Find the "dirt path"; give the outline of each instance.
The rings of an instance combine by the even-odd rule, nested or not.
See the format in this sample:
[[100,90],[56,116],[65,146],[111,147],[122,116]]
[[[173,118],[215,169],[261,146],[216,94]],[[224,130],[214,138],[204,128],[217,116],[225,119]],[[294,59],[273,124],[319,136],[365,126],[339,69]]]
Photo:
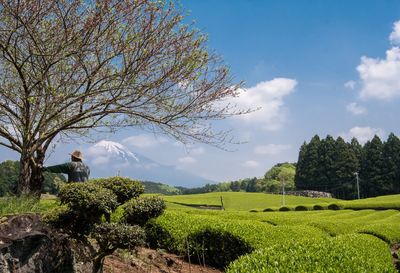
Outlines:
[[127,254],[122,252],[112,255],[105,260],[104,273],[177,273],[221,273],[224,272],[210,267],[190,264],[177,255],[166,253],[159,251],[146,248],[140,248],[136,255]]
[[391,250],[393,261],[394,264],[399,272],[400,272],[400,258],[398,253],[400,253],[400,243],[398,243],[391,246]]

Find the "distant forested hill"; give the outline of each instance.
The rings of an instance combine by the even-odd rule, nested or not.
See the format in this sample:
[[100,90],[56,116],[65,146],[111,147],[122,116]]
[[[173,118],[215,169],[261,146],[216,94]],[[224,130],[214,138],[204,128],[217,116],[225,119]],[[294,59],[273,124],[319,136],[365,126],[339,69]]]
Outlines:
[[[295,178],[295,185],[297,190],[313,190],[329,192],[333,194],[336,198],[347,199],[353,199],[357,198],[359,193],[361,198],[400,193],[400,139],[391,132],[386,141],[382,141],[377,135],[371,140],[362,145],[354,137],[349,143],[340,137],[336,139],[329,135],[323,140],[317,134],[312,138],[309,143],[304,143],[300,149]],[[360,186],[357,188],[357,181]]]
[[[0,197],[3,196],[15,193],[16,188],[19,175],[19,161],[6,160],[6,161],[0,163]],[[45,171],[44,176],[45,180],[43,186],[42,192],[45,193],[56,194],[58,190],[57,191],[56,181],[66,181],[65,177],[60,174],[54,174],[46,172]]]
[[157,193],[167,195],[174,195],[181,194],[181,191],[177,188],[164,184],[155,182],[147,181],[142,181],[145,187],[145,193]]

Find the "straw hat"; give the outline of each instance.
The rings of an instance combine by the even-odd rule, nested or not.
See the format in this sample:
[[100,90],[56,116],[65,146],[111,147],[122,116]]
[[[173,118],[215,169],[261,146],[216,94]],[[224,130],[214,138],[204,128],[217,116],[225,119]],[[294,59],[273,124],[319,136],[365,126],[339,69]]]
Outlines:
[[83,154],[78,150],[74,150],[76,151],[73,151],[70,155],[75,158],[78,159],[83,160]]

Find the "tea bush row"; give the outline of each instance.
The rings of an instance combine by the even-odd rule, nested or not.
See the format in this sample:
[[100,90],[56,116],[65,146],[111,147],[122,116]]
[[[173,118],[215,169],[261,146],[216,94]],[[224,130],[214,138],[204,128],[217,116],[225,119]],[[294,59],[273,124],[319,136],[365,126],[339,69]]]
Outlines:
[[308,272],[319,273],[363,273],[367,272],[376,273],[393,273],[397,272],[392,263],[390,251],[384,242],[371,236],[363,234],[351,234],[339,236],[334,238],[321,240],[309,239],[311,240],[291,242],[286,244],[274,245],[258,250],[248,255],[243,256],[229,265],[225,273],[273,273],[278,272],[285,273],[293,272],[304,273]]
[[147,235],[153,247],[165,248],[170,251],[188,256],[202,257],[206,260],[207,264],[222,268],[227,265],[241,255],[249,253],[256,249],[275,244],[280,244],[303,238],[322,238],[327,237],[325,233],[319,229],[309,226],[276,226],[258,221],[227,219],[212,216],[188,214],[189,213],[167,211],[165,214],[151,222],[146,227]]

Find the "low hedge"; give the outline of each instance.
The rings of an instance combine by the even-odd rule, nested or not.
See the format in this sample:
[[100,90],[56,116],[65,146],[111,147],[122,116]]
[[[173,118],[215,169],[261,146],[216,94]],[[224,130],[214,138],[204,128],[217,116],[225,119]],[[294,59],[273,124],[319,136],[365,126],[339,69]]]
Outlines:
[[324,210],[325,208],[321,205],[314,205],[313,208],[313,210]]
[[374,236],[384,241],[389,244],[392,244],[400,242],[400,223],[395,223],[391,224],[387,223],[380,223],[378,224],[373,224],[365,226],[366,227],[358,228],[356,231],[359,233],[369,234]]
[[283,206],[279,208],[279,211],[291,211],[292,209],[291,208],[286,206]]
[[329,204],[327,208],[330,210],[341,210],[345,207],[343,205],[339,204],[332,203],[334,204]]
[[146,231],[148,239],[152,247],[163,248],[182,255],[197,257],[204,257],[206,263],[219,268],[223,268],[239,256],[249,253],[256,249],[262,248],[274,244],[281,244],[301,238],[322,238],[326,237],[325,233],[319,229],[308,226],[275,226],[265,223],[249,220],[242,220],[226,219],[213,216],[199,215],[168,211],[163,215],[152,221],[146,225]]
[[294,210],[297,211],[307,211],[310,209],[308,207],[301,205],[297,206],[296,206]]
[[361,234],[349,234],[330,239],[320,240],[315,240],[311,238],[306,241],[298,241],[274,245],[261,249],[257,250],[251,254],[243,256],[229,265],[225,273],[237,273],[260,272],[264,273],[287,272],[340,273],[363,273],[367,272],[394,273],[398,271],[393,266],[390,252],[386,244],[382,241],[369,235]]

